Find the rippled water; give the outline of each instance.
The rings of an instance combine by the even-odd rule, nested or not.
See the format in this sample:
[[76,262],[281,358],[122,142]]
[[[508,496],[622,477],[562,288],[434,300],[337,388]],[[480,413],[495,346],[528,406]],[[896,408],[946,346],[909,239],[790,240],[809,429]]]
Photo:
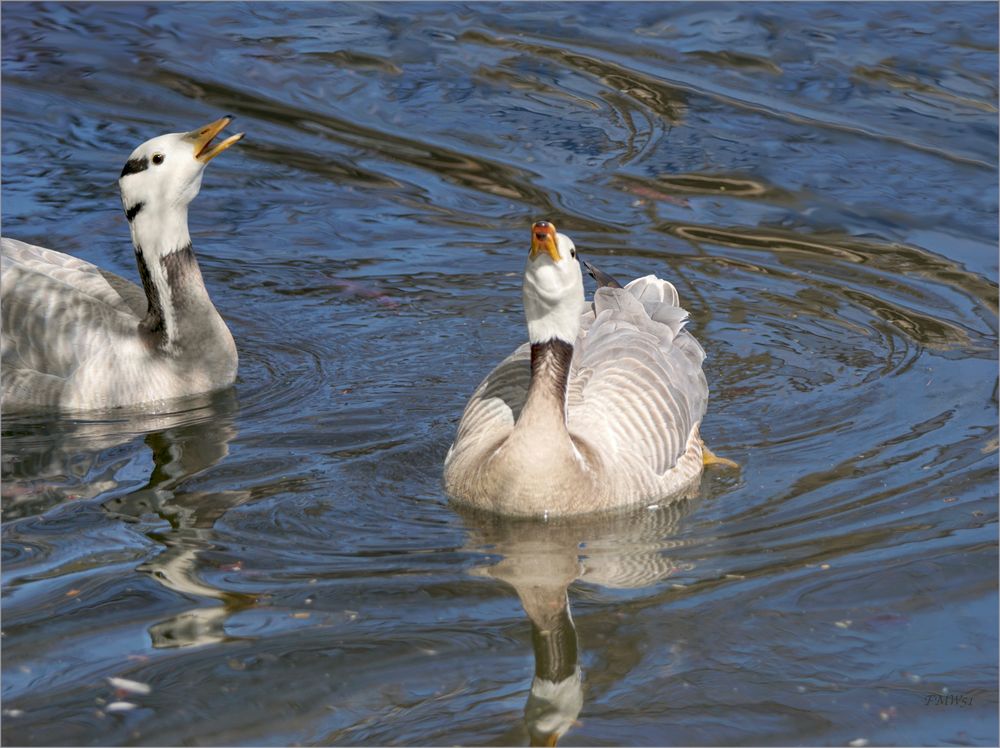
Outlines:
[[[3,742],[30,745],[524,744],[564,730],[563,744],[997,744],[997,11],[995,3],[885,4],[5,4],[3,8],[3,234],[76,254],[130,278],[137,277],[115,183],[125,156],[142,140],[232,113],[248,138],[211,165],[191,215],[193,240],[212,295],[239,343],[242,370],[235,389],[154,418],[124,413],[58,418],[6,417],[3,426]],[[703,433],[715,452],[741,462],[742,470],[709,472],[696,501],[595,522],[512,524],[457,512],[440,490],[441,464],[466,399],[482,376],[524,337],[519,285],[530,220],[553,219],[594,263],[622,279],[653,272],[675,281],[706,351],[711,402]],[[529,692],[535,672],[562,683],[557,693]],[[116,689],[111,676],[148,684],[148,694]]]

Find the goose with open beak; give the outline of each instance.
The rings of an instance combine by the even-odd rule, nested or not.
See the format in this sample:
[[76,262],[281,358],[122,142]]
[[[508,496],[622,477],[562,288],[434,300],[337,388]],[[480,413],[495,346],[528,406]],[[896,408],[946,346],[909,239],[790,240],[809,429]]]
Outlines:
[[166,400],[227,388],[235,381],[238,359],[234,338],[210,299],[192,248],[187,219],[188,206],[198,193],[206,164],[244,137],[240,133],[215,141],[232,119],[229,115],[190,132],[161,135],[140,145],[127,159],[119,180],[121,200],[130,229],[142,287],[89,263],[53,250],[3,237],[0,292],[2,311],[2,369],[0,393],[4,410],[29,408],[88,410],[140,405],[155,409]]
[[522,292],[529,339],[493,370],[480,385],[466,406],[444,465],[444,485],[454,501],[500,514],[530,516],[574,515],[666,501],[688,495],[698,487],[705,462],[713,458],[699,438],[699,427],[707,408],[708,388],[702,365],[705,351],[684,327],[689,314],[681,308],[674,285],[649,274],[622,287],[606,274],[591,303],[585,302],[581,267],[574,242],[545,220],[533,224]]

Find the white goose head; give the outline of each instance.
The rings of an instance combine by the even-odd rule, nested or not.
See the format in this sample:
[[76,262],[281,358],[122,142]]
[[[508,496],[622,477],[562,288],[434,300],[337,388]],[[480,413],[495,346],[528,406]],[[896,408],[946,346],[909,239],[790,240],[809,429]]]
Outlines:
[[552,222],[540,221],[532,225],[531,247],[524,274],[523,297],[530,343],[543,343],[555,338],[574,345],[579,330],[584,294],[583,279],[574,244],[570,238],[558,232]]
[[243,132],[233,135],[213,145],[212,141],[233,119],[227,116],[190,132],[165,134],[147,141],[133,151],[123,169],[119,181],[122,203],[131,227],[133,240],[138,250],[162,255],[185,246],[190,242],[187,227],[187,206],[199,192],[203,170],[210,160],[243,138]]

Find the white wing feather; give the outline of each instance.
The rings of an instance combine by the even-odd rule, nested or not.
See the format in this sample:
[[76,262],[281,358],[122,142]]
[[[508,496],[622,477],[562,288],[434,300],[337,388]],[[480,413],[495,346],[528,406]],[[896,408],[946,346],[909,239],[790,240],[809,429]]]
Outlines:
[[568,420],[571,433],[578,434],[596,447],[610,464],[639,462],[660,477],[673,468],[686,450],[689,438],[706,411],[708,390],[702,367],[705,352],[693,337],[683,329],[688,313],[678,306],[678,295],[672,284],[650,275],[631,282],[624,289],[602,288],[595,293],[593,315],[578,339],[571,380]]
[[484,442],[499,442],[508,436],[525,402],[530,381],[530,344],[525,343],[505,359],[483,380],[470,399],[463,413],[454,443],[464,450],[470,449],[477,452],[485,447]]
[[138,286],[82,260],[58,252],[4,237],[2,241],[2,273],[0,277],[0,305],[3,317],[0,355],[2,359],[4,396],[31,393],[31,400],[39,404],[57,404],[66,382],[83,362],[99,351],[108,349],[119,336],[131,337],[146,306],[145,294]]

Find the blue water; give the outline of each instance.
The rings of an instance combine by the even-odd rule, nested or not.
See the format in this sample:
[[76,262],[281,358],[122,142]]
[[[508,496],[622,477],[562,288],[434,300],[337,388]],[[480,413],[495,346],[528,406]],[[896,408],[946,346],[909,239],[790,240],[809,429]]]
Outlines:
[[[4,235],[58,249],[138,279],[115,183],[126,156],[143,140],[233,114],[246,139],[211,163],[191,213],[191,235],[207,283],[241,350],[237,387],[162,415],[8,416],[3,421],[3,743],[13,745],[404,745],[525,744],[555,731],[573,745],[997,744],[997,277],[997,5],[950,3],[4,4],[2,10],[2,186]],[[711,448],[742,466],[707,473],[697,500],[596,522],[512,524],[456,512],[440,489],[441,465],[466,399],[483,376],[525,337],[519,281],[531,220],[552,219],[593,263],[624,280],[651,272],[674,281],[705,350],[711,401],[702,432]],[[533,676],[553,652],[582,676],[555,707],[529,696]],[[114,677],[145,683],[148,694],[115,688]]]

